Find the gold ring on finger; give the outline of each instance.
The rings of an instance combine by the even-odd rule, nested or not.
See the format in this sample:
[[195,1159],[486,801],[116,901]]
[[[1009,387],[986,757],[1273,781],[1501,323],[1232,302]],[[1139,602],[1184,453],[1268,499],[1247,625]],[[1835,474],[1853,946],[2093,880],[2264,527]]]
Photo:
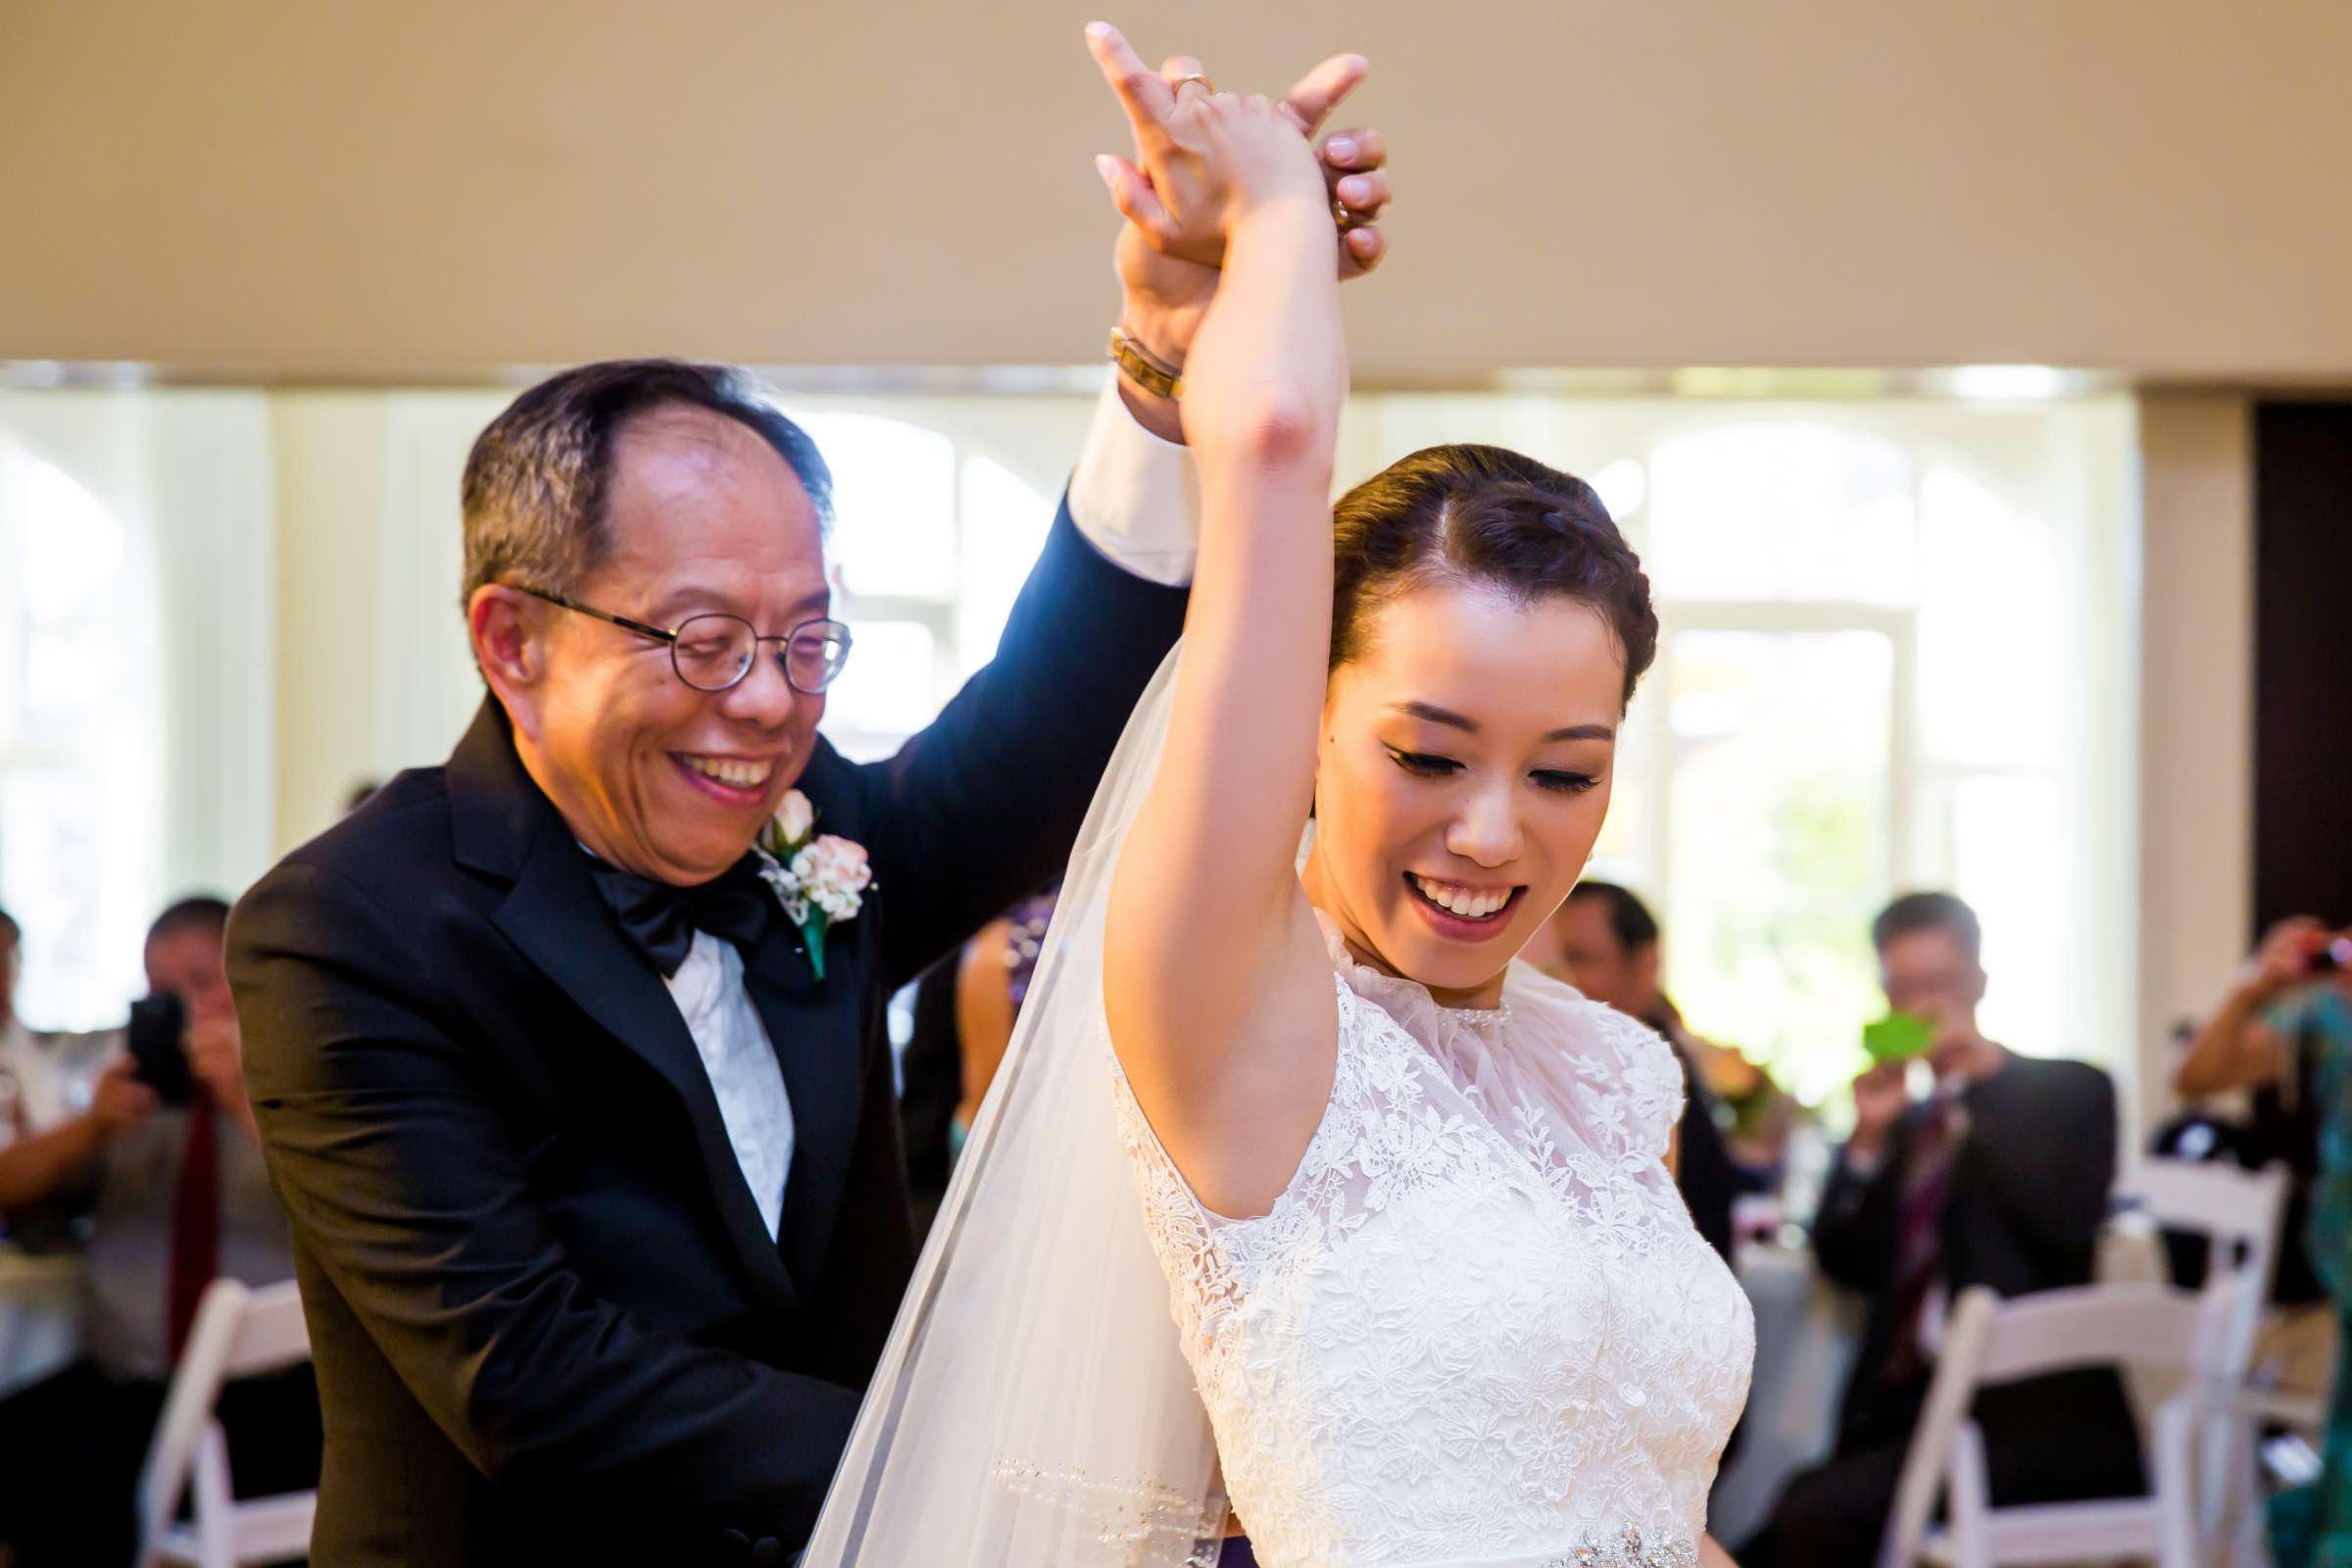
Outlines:
[[1174,84],[1174,91],[1178,96],[1186,85],[1198,83],[1207,94],[1214,95],[1216,88],[1210,76],[1201,73],[1194,73],[1181,75]]

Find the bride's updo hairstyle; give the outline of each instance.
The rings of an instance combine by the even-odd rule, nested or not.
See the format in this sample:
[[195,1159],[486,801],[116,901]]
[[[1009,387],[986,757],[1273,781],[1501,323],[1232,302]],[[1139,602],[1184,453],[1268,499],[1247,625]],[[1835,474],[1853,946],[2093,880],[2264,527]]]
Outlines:
[[1556,597],[1586,605],[1606,620],[1624,657],[1623,699],[1629,704],[1638,681],[1654,661],[1658,632],[1647,577],[1595,492],[1582,480],[1506,449],[1455,443],[1417,451],[1349,490],[1335,506],[1335,585],[1329,667],[1335,670],[1363,655],[1379,605],[1419,588],[1446,581],[1493,585],[1528,604]]

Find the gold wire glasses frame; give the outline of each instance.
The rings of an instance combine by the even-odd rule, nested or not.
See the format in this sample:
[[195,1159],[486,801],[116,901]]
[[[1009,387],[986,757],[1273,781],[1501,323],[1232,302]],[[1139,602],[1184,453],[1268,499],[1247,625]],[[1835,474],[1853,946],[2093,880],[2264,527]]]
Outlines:
[[670,630],[602,611],[554,593],[526,587],[519,590],[544,601],[668,645],[674,671],[687,686],[710,693],[723,692],[740,683],[754,667],[760,643],[783,643],[782,670],[793,689],[808,695],[821,695],[839,674],[852,648],[852,633],[846,624],[826,617],[808,620],[780,635],[760,635],[749,621],[727,612],[706,612],[689,617]]

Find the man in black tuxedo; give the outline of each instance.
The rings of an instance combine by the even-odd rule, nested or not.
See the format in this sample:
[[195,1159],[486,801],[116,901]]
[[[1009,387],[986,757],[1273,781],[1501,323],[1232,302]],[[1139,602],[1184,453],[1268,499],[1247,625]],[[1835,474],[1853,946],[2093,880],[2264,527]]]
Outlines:
[[[1982,1036],[1975,1014],[1985,989],[1978,918],[1957,897],[1932,893],[1901,897],[1879,915],[1872,932],[1890,1007],[1933,1021],[1935,1094],[1915,1102],[1906,1089],[1908,1062],[1879,1064],[1855,1082],[1856,1126],[1828,1182],[1812,1236],[1823,1272],[1871,1298],[1863,1335],[1843,1399],[1834,1457],[1790,1482],[1763,1538],[1738,1555],[1745,1568],[1869,1562],[1876,1554],[1933,1369],[1934,1324],[1964,1289],[1984,1284],[2005,1298],[2089,1283],[2116,1166],[2117,1105],[2111,1079],[2086,1063],[2019,1057]],[[1984,1433],[1992,1501],[1998,1505],[2134,1494],[2145,1487],[2137,1431],[2119,1377],[2095,1367],[1985,1389],[1973,1409]]]
[[[635,361],[570,370],[525,393],[480,436],[466,472],[466,617],[489,697],[446,767],[405,773],[265,877],[236,910],[230,956],[252,1102],[293,1231],[327,1442],[313,1557],[321,1565],[784,1562],[810,1527],[911,1267],[912,1240],[882,1011],[890,993],[1060,865],[1132,705],[1178,632],[1185,603],[1183,555],[1141,524],[1153,507],[1183,512],[1182,457],[1135,426],[1175,435],[1174,406],[1124,380],[1106,394],[1087,455],[992,662],[895,759],[853,765],[815,734],[839,659],[821,545],[828,478],[808,437],[723,369]],[[864,847],[875,878],[855,914],[807,941],[746,852],[796,787],[824,832]],[[1215,275],[1122,244],[1128,334],[1177,363]],[[1324,151],[1337,196],[1368,220],[1387,196],[1376,135],[1354,131]],[[1311,122],[1353,83],[1356,67],[1313,74],[1291,100]],[[1334,241],[1344,271],[1361,271],[1379,255],[1360,230]]]

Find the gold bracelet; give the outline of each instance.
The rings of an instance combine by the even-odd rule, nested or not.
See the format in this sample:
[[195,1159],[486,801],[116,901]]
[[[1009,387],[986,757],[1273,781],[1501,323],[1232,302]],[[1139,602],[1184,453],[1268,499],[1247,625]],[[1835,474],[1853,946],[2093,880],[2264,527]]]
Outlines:
[[1179,401],[1183,395],[1183,379],[1180,371],[1152,355],[1118,326],[1110,328],[1108,356],[1121,371],[1151,395]]

